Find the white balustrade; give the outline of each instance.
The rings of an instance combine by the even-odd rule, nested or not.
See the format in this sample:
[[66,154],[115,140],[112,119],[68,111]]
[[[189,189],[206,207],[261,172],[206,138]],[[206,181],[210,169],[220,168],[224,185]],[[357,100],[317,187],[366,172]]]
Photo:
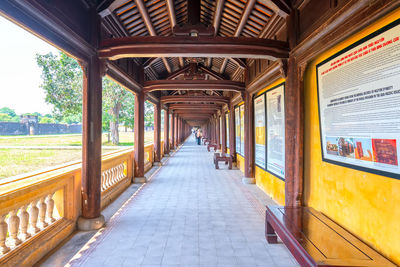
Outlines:
[[126,164],[127,163],[123,162],[119,164],[108,169],[102,171],[102,183],[101,187],[102,191],[103,192],[112,187],[122,180],[122,179],[127,178],[126,171],[125,172],[126,166]]
[[20,207],[12,210],[5,214],[0,214],[0,257],[6,254],[36,234],[45,229],[51,224],[55,222],[56,220],[53,215],[54,207],[53,193],[43,196]]

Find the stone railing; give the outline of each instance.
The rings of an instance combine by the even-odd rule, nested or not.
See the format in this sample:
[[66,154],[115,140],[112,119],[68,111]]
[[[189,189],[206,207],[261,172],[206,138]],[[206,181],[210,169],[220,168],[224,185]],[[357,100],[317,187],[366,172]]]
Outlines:
[[76,163],[74,164],[67,164],[63,167],[58,167],[53,170],[35,175],[29,175],[23,179],[22,176],[16,176],[14,180],[10,179],[6,179],[0,185],[0,266],[28,266],[32,265],[71,233],[75,228],[75,223],[80,211],[80,196],[81,164]]
[[[76,161],[26,174],[0,180],[0,266],[31,266],[72,233],[75,229],[76,222],[81,210],[81,161]],[[102,209],[106,206],[130,185],[133,177],[134,154],[133,149],[129,148],[102,154],[102,166],[101,203]],[[152,164],[152,145],[147,145],[150,152],[150,164]]]
[[145,172],[146,172],[151,169],[152,165],[153,167],[154,157],[154,145],[152,144],[148,144],[144,146],[144,168]]
[[126,150],[120,150],[119,152],[103,156],[102,161],[102,168],[101,199],[101,203],[102,209],[110,203],[122,192],[131,184],[133,176],[134,164],[134,149],[128,149]]

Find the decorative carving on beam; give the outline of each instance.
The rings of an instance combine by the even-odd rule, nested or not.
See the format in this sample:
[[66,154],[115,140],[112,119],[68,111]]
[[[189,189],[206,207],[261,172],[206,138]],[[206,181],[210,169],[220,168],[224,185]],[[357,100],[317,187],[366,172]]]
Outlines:
[[187,80],[205,80],[205,76],[204,72],[201,71],[198,67],[197,63],[191,63],[189,64],[189,68],[184,74],[184,79]]
[[214,103],[225,104],[229,103],[229,98],[220,96],[190,96],[180,95],[177,95],[173,96],[162,96],[160,97],[160,101],[165,104],[172,103],[201,103],[205,102],[206,103]]
[[148,81],[144,82],[144,89],[143,87],[144,92],[158,91],[163,90],[207,90],[230,91],[243,92],[245,89],[245,84],[240,82],[236,82],[227,80],[160,80],[156,81]]
[[195,38],[183,36],[172,37],[148,36],[132,36],[134,37],[115,38],[102,41],[98,54],[100,58],[105,58],[113,60],[129,57],[162,57],[166,56],[177,57],[181,56],[192,57],[226,57],[249,58],[262,58],[271,60],[275,60],[281,58],[288,58],[289,54],[289,48],[287,43],[282,41],[268,39],[241,37],[208,37],[204,36]]

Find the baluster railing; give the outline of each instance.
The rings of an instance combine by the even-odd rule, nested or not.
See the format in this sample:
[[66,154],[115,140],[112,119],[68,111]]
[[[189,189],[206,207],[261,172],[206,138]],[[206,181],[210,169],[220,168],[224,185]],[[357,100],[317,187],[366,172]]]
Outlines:
[[2,255],[6,254],[10,250],[6,244],[6,240],[8,231],[8,226],[6,222],[5,223],[6,215],[0,215],[0,255]]

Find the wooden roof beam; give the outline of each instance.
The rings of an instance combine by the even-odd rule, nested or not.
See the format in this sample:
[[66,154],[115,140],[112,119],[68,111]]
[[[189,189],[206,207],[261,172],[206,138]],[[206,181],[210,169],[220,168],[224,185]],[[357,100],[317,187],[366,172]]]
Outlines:
[[188,69],[189,71],[189,66],[190,65],[186,66],[170,74],[166,79],[168,80],[172,80],[180,75],[185,73]]
[[173,96],[162,96],[160,97],[160,101],[165,104],[172,103],[204,103],[202,102],[209,103],[228,104],[230,100],[229,98],[220,96],[193,96],[179,95],[175,95]]
[[225,0],[217,0],[215,12],[214,11],[213,25],[215,30],[214,32],[214,36],[216,36],[218,32],[220,23],[221,21],[221,17],[224,5]]
[[100,58],[115,60],[120,58],[133,57],[163,57],[167,56],[174,57],[184,56],[193,57],[223,57],[246,58],[262,58],[271,60],[275,60],[281,58],[288,58],[289,54],[289,48],[287,42],[269,39],[241,37],[217,37],[201,36],[197,37],[183,36],[168,37],[154,36],[131,36],[133,37],[115,38],[104,40],[101,44],[98,53]]
[[228,80],[159,80],[155,81],[145,81],[143,88],[144,92],[160,91],[165,90],[206,90],[229,91],[242,92],[246,89],[244,83],[239,82],[235,82]]
[[[155,29],[153,25],[147,9],[143,0],[135,0],[135,2],[139,11],[148,31],[151,36],[157,36],[156,30]],[[172,70],[166,58],[163,57],[162,60],[168,73],[171,73]]]
[[[170,21],[171,28],[171,32],[172,30],[176,25],[177,24],[176,19],[174,3],[174,0],[166,0],[167,4],[168,13]],[[179,57],[179,64],[181,68],[184,66],[184,62],[182,57]]]
[[218,80],[226,80],[227,78],[220,74],[216,72],[205,66],[201,65],[199,65],[199,69],[200,69],[206,73],[207,74],[213,77]]
[[215,104],[170,104],[169,107],[169,109],[173,110],[182,109],[204,109],[217,110],[221,109],[221,105]]
[[[253,9],[256,2],[256,0],[248,0],[244,9],[237,27],[233,36],[235,37],[239,37],[243,30]],[[224,72],[228,62],[228,58],[225,58],[222,64],[220,69],[220,73],[222,73]]]

